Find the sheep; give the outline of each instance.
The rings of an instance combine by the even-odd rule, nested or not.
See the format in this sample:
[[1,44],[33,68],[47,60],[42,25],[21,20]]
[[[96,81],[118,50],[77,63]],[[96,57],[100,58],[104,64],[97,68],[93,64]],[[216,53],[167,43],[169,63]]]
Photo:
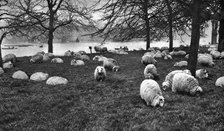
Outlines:
[[71,61],[71,65],[77,66],[81,66],[85,65],[84,61],[80,60],[76,60],[74,59],[72,60]]
[[15,54],[9,54],[5,55],[2,59],[3,63],[10,61],[13,63],[15,63],[17,59]]
[[224,51],[222,51],[220,55],[220,58],[224,58]]
[[202,79],[207,78],[208,78],[208,73],[206,69],[200,69],[196,70],[196,78]]
[[19,70],[19,71],[14,72],[12,76],[12,78],[17,79],[23,79],[24,80],[29,79],[28,75],[23,71]]
[[157,63],[157,62],[154,58],[153,56],[145,55],[143,55],[141,61],[141,63],[145,65],[145,66],[149,64],[153,64],[156,65]]
[[102,53],[107,52],[107,47],[98,46],[94,46],[95,53],[96,52],[98,52]]
[[95,68],[94,75],[95,80],[100,81],[104,81],[106,77],[106,71],[104,67],[102,66],[98,66]]
[[48,78],[46,82],[47,85],[66,85],[68,82],[69,81],[65,78],[58,76],[53,76],[49,78]]
[[144,56],[146,55],[154,57],[154,56],[156,52],[150,51],[152,52],[146,52],[145,51]]
[[9,69],[13,67],[14,66],[12,62],[11,61],[7,61],[9,62],[3,63],[3,69]]
[[43,81],[47,79],[49,75],[49,74],[41,72],[35,72],[37,73],[33,73],[30,77],[30,80],[37,81]]
[[72,51],[69,50],[65,52],[64,55],[65,56],[72,56]]
[[90,59],[90,57],[89,56],[84,54],[85,55],[81,55],[80,59],[84,61],[89,61]]
[[3,67],[2,69],[0,66],[0,75],[4,73]]
[[73,52],[73,54],[72,54],[74,57],[74,59],[81,59],[81,55],[82,56],[79,52]]
[[159,74],[157,72],[157,67],[156,69],[155,65],[151,64],[149,64],[145,67],[144,71],[144,75],[145,79],[155,79],[159,78]]
[[164,96],[163,98],[162,93],[160,89],[159,84],[154,80],[150,79],[146,79],[144,80],[143,80],[140,86],[140,93],[141,99],[142,99],[146,102],[147,106],[151,104],[151,106],[155,107],[158,106],[163,107],[164,103]]
[[50,58],[54,57],[54,54],[52,53],[45,53],[44,56],[48,56]]
[[164,55],[160,52],[162,51],[157,51],[154,56],[154,58],[162,58],[163,56]]
[[203,92],[202,88],[199,85],[198,80],[191,75],[184,73],[177,73],[173,76],[172,87],[172,92],[176,93],[181,92],[189,93],[191,95],[195,95]]
[[93,57],[93,60],[96,61],[103,61],[107,59],[107,58],[101,55],[99,55],[101,56],[97,55]]
[[49,61],[50,59],[50,57],[48,55],[44,54],[43,57],[43,62]]
[[39,53],[34,55],[33,55],[30,60],[31,63],[42,63],[43,61],[43,54]]
[[210,53],[214,59],[217,59],[221,57],[221,53],[218,51],[214,50],[213,49]]
[[171,60],[173,59],[171,55],[168,54],[164,56],[164,60],[172,59]]
[[220,87],[224,87],[224,76],[220,77],[216,80],[215,85],[215,86]]
[[190,70],[186,69],[184,70],[176,70],[172,71],[166,75],[164,82],[162,84],[162,88],[163,90],[167,90],[167,89],[171,88],[172,83],[173,79],[173,76],[177,73],[185,73],[191,75],[191,74]]
[[209,54],[199,54],[198,57],[197,61],[198,59],[198,64],[212,66],[214,66],[215,62],[214,64],[213,59],[211,55]]
[[111,58],[107,58],[109,59],[105,59],[103,62],[103,67],[106,69],[114,71],[114,72],[119,71],[120,67],[118,65],[117,61]]
[[51,61],[51,63],[64,63],[64,61],[60,58],[53,58]]
[[186,61],[179,61],[181,62],[177,62],[173,65],[176,67],[176,66],[180,67],[187,66],[188,62]]
[[186,52],[181,50],[177,51],[174,51],[170,52],[170,55],[180,56],[181,55],[186,55]]

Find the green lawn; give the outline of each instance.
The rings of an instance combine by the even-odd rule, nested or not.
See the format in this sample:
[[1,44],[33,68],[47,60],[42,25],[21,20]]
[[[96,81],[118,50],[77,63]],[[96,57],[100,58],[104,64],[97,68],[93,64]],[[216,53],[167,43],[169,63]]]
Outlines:
[[[143,73],[144,67],[141,63],[141,57],[145,51],[135,51],[125,55],[103,54],[104,56],[116,59],[120,65],[121,69],[118,73],[107,71],[107,76],[105,82],[98,82],[94,80],[93,73],[96,66],[103,64],[92,60],[87,62],[85,66],[79,67],[70,66],[70,61],[73,57],[61,57],[66,62],[63,64],[54,64],[49,62],[38,64],[29,64],[29,57],[20,57],[14,68],[9,70],[0,77],[0,130],[16,130],[20,131],[31,130],[62,131],[69,130],[73,131],[78,130],[84,130],[103,131],[111,130],[115,131],[128,130],[140,131],[149,130],[165,131],[170,130],[177,131],[190,130],[195,131],[199,130],[216,131],[224,129],[224,88],[216,87],[214,84],[217,78],[224,75],[224,60],[215,60],[216,65],[213,68],[198,66],[198,68],[206,68],[209,72],[209,79],[199,80],[199,84],[203,88],[204,92],[201,96],[195,97],[182,94],[174,94],[170,90],[163,92],[165,103],[164,107],[159,107],[153,108],[149,106],[141,99],[139,93],[140,85],[144,78]],[[53,86],[46,85],[45,82],[36,82],[28,80],[16,80],[11,77],[13,73],[18,70],[23,70],[29,75],[38,71],[49,73],[50,76],[58,75],[67,78],[69,82],[67,85]],[[176,61],[185,60],[185,57],[174,57],[174,60],[169,60],[157,59],[158,63],[157,67],[160,78],[157,82],[161,85],[169,71],[185,68],[172,67]],[[89,56],[92,58],[97,54],[93,54]]]

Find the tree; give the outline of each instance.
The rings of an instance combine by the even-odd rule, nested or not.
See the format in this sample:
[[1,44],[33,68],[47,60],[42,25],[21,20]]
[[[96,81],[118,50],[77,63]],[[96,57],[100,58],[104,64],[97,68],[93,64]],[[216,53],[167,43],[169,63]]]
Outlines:
[[45,0],[47,1],[39,0],[19,0],[19,3],[18,8],[19,8],[24,12],[34,21],[35,21],[39,22],[37,27],[35,31],[33,32],[44,32],[41,34],[45,34],[47,36],[48,42],[47,40],[48,46],[48,52],[53,52],[53,45],[54,33],[58,28],[67,27],[75,29],[85,26],[88,26],[92,24],[91,21],[90,11],[89,9],[85,7],[85,1],[73,0]]
[[195,75],[195,74],[197,63],[198,52],[200,36],[200,32],[201,20],[200,16],[201,10],[201,4],[202,0],[191,0],[193,1],[192,6],[192,28],[191,35],[190,52],[188,62],[188,68],[191,72],[194,77]]
[[[222,52],[224,49],[224,17],[222,14],[220,19],[219,34],[218,47],[218,51]],[[220,8],[220,13],[223,14],[224,12],[224,1],[223,0],[219,0],[220,6],[221,10]]]

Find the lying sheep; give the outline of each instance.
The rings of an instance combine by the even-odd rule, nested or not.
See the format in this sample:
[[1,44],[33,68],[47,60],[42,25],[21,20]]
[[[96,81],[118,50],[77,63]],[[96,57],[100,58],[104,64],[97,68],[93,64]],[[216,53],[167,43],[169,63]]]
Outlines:
[[214,50],[213,49],[210,53],[214,59],[219,59],[221,57],[221,53],[218,51]]
[[53,58],[51,61],[51,63],[64,63],[64,61],[60,58]]
[[151,106],[155,107],[156,106],[161,106],[161,108],[164,104],[164,96],[163,98],[162,93],[160,89],[159,84],[154,80],[150,79],[146,79],[144,80],[143,80],[140,86],[140,95],[142,99],[146,101],[147,106],[151,104]]
[[80,60],[76,60],[75,59],[71,60],[71,63],[70,64],[74,66],[81,66],[85,65],[84,61]]
[[0,66],[0,75],[4,73],[3,67],[2,69]]
[[89,61],[90,59],[90,57],[89,56],[84,54],[85,55],[81,55],[80,59],[84,61]]
[[145,65],[145,66],[149,64],[153,64],[156,65],[157,63],[157,62],[154,58],[153,56],[147,55],[143,55],[141,61],[141,63]]
[[214,64],[212,56],[209,54],[199,54],[198,57],[198,64],[209,66],[214,66]]
[[173,65],[176,67],[180,67],[187,66],[188,62],[186,61],[179,61],[181,62],[177,62]]
[[171,55],[168,54],[164,56],[164,60],[168,60],[171,59],[172,60],[173,59]]
[[175,92],[182,92],[189,93],[191,95],[195,95],[199,93],[202,93],[203,91],[201,87],[199,85],[198,80],[191,75],[184,73],[177,73],[173,76],[172,87],[172,91]]
[[28,79],[29,79],[28,75],[23,71],[19,70],[19,71],[14,72],[12,76],[12,78],[17,79],[25,79],[23,80]]
[[69,81],[65,78],[58,76],[53,76],[49,78],[48,78],[46,82],[47,85],[66,85],[68,82]]
[[5,55],[2,59],[3,63],[10,61],[13,63],[15,63],[17,59],[15,54],[10,53],[10,54]]
[[104,60],[103,63],[103,67],[106,69],[114,71],[114,72],[119,71],[120,67],[118,65],[117,61],[111,58]]
[[98,66],[95,68],[94,75],[95,80],[100,81],[104,81],[106,77],[106,71],[104,67],[102,66]]
[[33,55],[30,60],[31,63],[42,63],[43,61],[43,55],[40,53]]
[[96,61],[103,61],[107,59],[107,58],[101,55],[99,55],[101,56],[97,55],[93,57],[93,60]]
[[167,89],[171,88],[173,79],[173,76],[178,73],[185,73],[191,75],[191,74],[190,70],[186,69],[184,70],[175,70],[167,74],[163,83],[162,84],[162,88],[163,90],[167,90]]
[[44,81],[48,78],[49,74],[41,72],[35,72],[37,73],[33,73],[30,77],[30,80],[37,81]]
[[207,78],[208,78],[208,73],[206,69],[200,69],[196,70],[196,78],[202,79]]
[[215,86],[220,87],[224,87],[224,76],[220,77],[216,80],[215,85]]
[[144,75],[145,79],[158,79],[159,78],[159,74],[157,72],[157,67],[156,69],[155,65],[151,64],[149,64],[145,67],[144,71]]
[[3,69],[9,69],[13,67],[14,66],[12,62],[11,61],[7,61],[9,62],[3,63]]

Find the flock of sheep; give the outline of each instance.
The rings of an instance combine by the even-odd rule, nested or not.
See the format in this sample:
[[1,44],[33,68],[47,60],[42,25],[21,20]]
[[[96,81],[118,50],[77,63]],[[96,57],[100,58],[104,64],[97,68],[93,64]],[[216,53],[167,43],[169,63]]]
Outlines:
[[[180,50],[178,51],[169,52],[168,48],[164,47],[160,49],[154,48],[150,48],[141,58],[141,63],[146,66],[143,72],[145,78],[140,85],[140,95],[143,100],[145,100],[146,104],[154,107],[157,106],[163,106],[165,102],[165,98],[163,97],[162,90],[164,91],[170,89],[176,93],[183,92],[187,93],[191,95],[195,95],[199,94],[203,92],[203,88],[199,86],[198,79],[203,79],[208,77],[208,72],[204,69],[198,69],[196,72],[196,78],[192,76],[190,71],[188,69],[182,70],[174,70],[167,74],[164,81],[160,87],[156,80],[159,76],[156,66],[157,66],[157,58],[170,59],[175,55],[185,55],[186,59],[188,56],[185,51]],[[112,58],[108,58],[101,55],[97,55],[91,60],[97,61],[101,61],[102,65],[97,66],[94,71],[94,79],[100,82],[105,80],[107,76],[105,72],[110,71],[116,72],[120,70],[120,66],[116,60]],[[46,73],[42,72],[36,72],[31,75],[30,78],[28,76],[24,71],[19,70],[13,73],[12,78],[18,79],[30,79],[36,81],[45,81],[46,79],[46,84],[50,85],[67,84],[68,80],[65,78],[59,76],[55,76],[49,77],[50,75]],[[53,63],[64,63],[63,59],[56,57],[51,53],[38,52],[29,59],[30,63],[39,63],[47,61],[51,61]],[[77,52],[73,52],[69,50],[64,53],[64,56],[74,56],[74,59],[72,59],[70,64],[73,66],[80,66],[85,65],[85,61],[89,61],[90,57],[83,51]],[[217,58],[217,53],[215,49],[210,49],[210,53],[198,54],[198,63],[201,64],[206,65],[211,67],[214,66],[213,58]],[[4,69],[8,68],[12,68],[14,63],[16,62],[16,56],[13,54],[8,54],[3,57],[3,68],[0,69],[0,74],[4,73]],[[215,86],[224,86],[224,76],[217,79]],[[174,66],[178,66],[182,67],[187,65],[187,61],[181,61],[174,64]],[[220,53],[220,59],[222,54]]]

